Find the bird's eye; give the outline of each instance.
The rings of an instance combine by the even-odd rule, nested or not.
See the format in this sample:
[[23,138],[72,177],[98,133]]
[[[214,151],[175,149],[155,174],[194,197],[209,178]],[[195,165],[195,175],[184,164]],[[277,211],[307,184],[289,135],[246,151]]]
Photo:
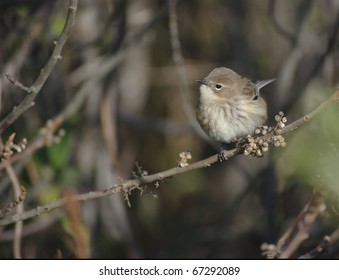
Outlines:
[[215,87],[218,91],[219,90],[222,88],[222,85],[220,84],[216,84]]

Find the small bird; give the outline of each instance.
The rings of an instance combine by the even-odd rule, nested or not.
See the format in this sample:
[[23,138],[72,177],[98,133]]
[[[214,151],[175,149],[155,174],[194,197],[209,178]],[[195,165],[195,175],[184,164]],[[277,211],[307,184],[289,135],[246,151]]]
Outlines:
[[206,78],[196,81],[201,84],[200,89],[200,96],[198,106],[196,112],[197,119],[204,131],[214,140],[224,143],[229,143],[247,135],[252,134],[257,127],[262,125],[267,119],[267,106],[266,102],[260,95],[259,90],[266,85],[274,81],[276,79],[265,80],[254,82],[246,78],[239,75],[231,69],[225,67],[215,68]]

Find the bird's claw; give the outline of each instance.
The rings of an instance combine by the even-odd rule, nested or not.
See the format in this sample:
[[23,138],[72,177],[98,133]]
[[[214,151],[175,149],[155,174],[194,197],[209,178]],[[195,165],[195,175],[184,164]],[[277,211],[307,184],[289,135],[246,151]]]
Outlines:
[[220,162],[228,160],[228,159],[225,155],[225,151],[222,147],[220,151],[218,154],[218,159]]

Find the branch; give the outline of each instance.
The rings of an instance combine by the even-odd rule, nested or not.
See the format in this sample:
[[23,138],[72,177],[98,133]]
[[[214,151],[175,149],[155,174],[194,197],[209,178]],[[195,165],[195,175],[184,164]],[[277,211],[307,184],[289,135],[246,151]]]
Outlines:
[[[211,166],[213,164],[219,161],[220,155],[216,153],[215,155],[200,161],[181,167],[175,167],[155,174],[149,175],[126,181],[103,190],[74,195],[74,200],[80,202],[109,196],[121,193],[125,195],[125,199],[134,189],[140,189],[140,186],[150,183],[155,183],[156,186],[165,179],[180,174],[193,170]],[[65,198],[61,198],[43,206],[38,206],[31,210],[18,214],[7,216],[0,220],[0,226],[8,225],[20,220],[26,220],[40,215],[61,207],[66,203]],[[339,88],[337,88],[336,92],[327,100],[318,106],[315,110],[291,123],[282,129],[281,133],[283,134],[292,131],[311,120],[331,105],[339,101]],[[223,151],[224,158],[230,158],[241,153],[239,147],[231,150]],[[266,140],[275,135],[269,132],[266,136],[257,137],[261,139]]]
[[296,129],[300,126],[307,122],[311,121],[313,119],[323,111],[328,108],[328,107],[334,103],[339,101],[339,87],[338,87],[333,95],[328,99],[321,104],[314,110],[308,114],[307,113],[304,117],[300,118],[284,128],[282,131],[284,133],[292,131]]
[[316,248],[305,254],[299,257],[299,259],[314,259],[323,253],[329,250],[330,246],[334,244],[339,238],[339,228],[337,228],[330,236],[326,236],[324,237],[322,242]]
[[[37,137],[27,146],[26,145],[28,141],[24,138],[21,144],[15,146],[12,150],[15,148],[16,153],[11,152],[6,154],[3,152],[0,158],[0,171],[5,168],[6,168],[7,164],[12,164],[29,156],[33,154],[37,150],[55,143],[59,142],[65,131],[59,129],[63,121],[62,117],[58,116],[54,118],[47,121],[45,125],[41,128]],[[20,150],[17,149],[20,148]]]
[[261,245],[262,254],[269,259],[286,259],[290,258],[299,247],[301,243],[309,237],[309,232],[310,228],[319,214],[325,210],[326,206],[323,199],[319,194],[315,194],[307,203],[292,224],[282,236],[278,241],[276,245],[274,244],[269,244],[265,243]]
[[[23,201],[25,197],[26,193],[26,191],[24,187],[20,186],[18,177],[16,175],[13,168],[9,163],[6,168],[7,173],[12,183],[13,189],[16,198],[17,197],[18,197],[15,202],[18,202],[12,204],[16,205],[18,215],[19,214],[20,214],[24,211],[23,205]],[[21,250],[21,241],[23,225],[23,221],[17,221],[15,225],[14,238],[13,248],[14,258],[18,259],[22,259]]]
[[7,214],[14,211],[14,209],[18,207],[21,203],[22,204],[26,196],[26,189],[22,186],[18,189],[20,189],[20,192],[14,201],[10,202],[7,206],[2,209],[0,209],[0,218],[1,218]]
[[304,208],[297,218],[294,223],[280,239],[277,244],[277,250],[278,252],[276,258],[282,259],[286,259],[291,257],[294,252],[298,249],[301,243],[309,237],[309,231],[311,226],[314,222],[318,215],[326,209],[326,205],[324,203],[323,198],[318,195],[314,195]]
[[27,94],[18,106],[14,107],[10,113],[1,121],[0,126],[0,136],[9,125],[10,125],[20,116],[28,109],[34,105],[34,101],[37,95],[50,75],[59,59],[61,59],[61,53],[62,49],[66,42],[69,36],[71,29],[74,24],[77,7],[77,0],[70,0],[69,3],[68,12],[65,24],[62,32],[59,38],[55,43],[55,46],[52,54],[45,66],[42,70],[40,74],[32,86],[28,87],[24,86],[23,84],[16,80],[8,74],[6,74],[7,77],[14,85],[27,92]]

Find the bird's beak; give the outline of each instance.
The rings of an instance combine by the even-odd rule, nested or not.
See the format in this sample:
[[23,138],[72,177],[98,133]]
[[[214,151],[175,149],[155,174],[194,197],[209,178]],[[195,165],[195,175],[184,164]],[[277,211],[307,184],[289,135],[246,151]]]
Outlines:
[[208,85],[207,81],[204,79],[200,80],[197,80],[195,81],[201,84]]

